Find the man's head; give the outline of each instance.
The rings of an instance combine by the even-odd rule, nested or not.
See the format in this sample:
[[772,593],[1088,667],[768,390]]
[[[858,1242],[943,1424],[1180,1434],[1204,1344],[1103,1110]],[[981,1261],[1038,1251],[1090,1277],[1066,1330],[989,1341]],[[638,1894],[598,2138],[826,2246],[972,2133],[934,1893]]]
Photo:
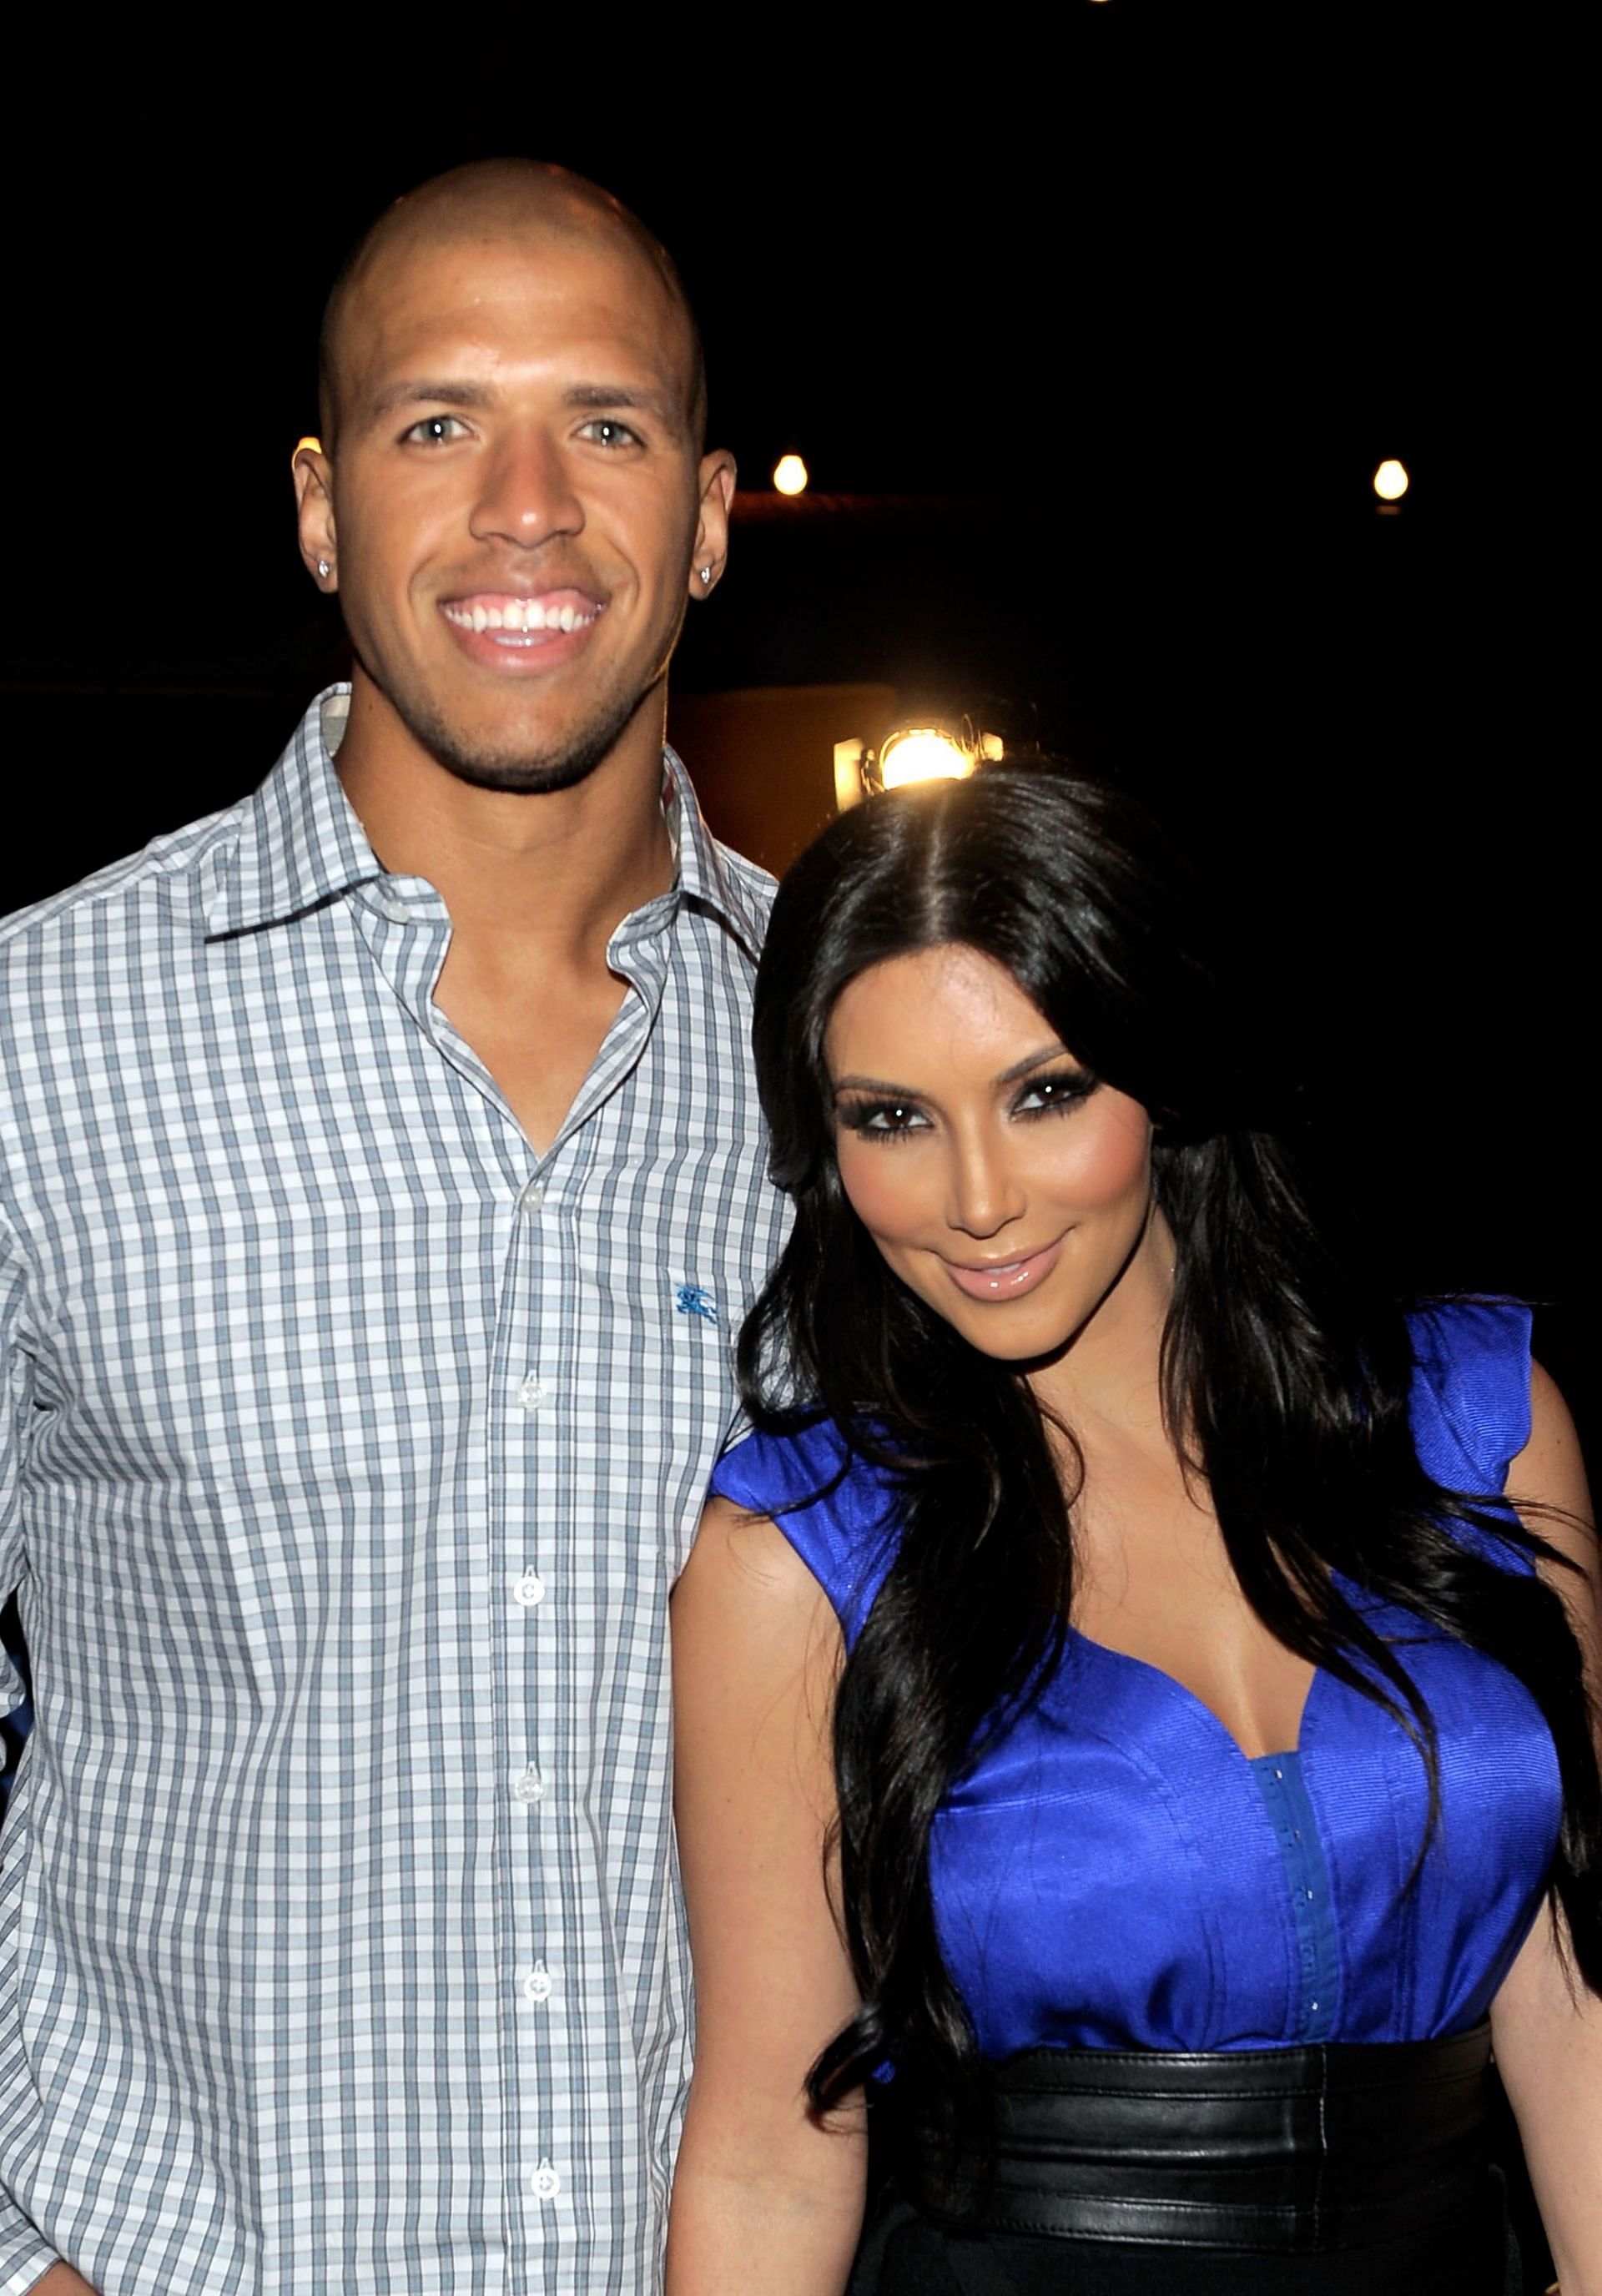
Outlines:
[[705,594],[721,572],[734,472],[727,455],[703,453],[704,387],[699,338],[675,270],[657,242],[607,193],[564,171],[519,160],[464,167],[423,186],[382,215],[346,265],[329,299],[322,338],[323,450],[297,455],[302,554],[319,581],[340,591],[365,696],[444,767],[482,786],[539,792],[580,781],[630,735],[650,747],[663,675],[689,594]]

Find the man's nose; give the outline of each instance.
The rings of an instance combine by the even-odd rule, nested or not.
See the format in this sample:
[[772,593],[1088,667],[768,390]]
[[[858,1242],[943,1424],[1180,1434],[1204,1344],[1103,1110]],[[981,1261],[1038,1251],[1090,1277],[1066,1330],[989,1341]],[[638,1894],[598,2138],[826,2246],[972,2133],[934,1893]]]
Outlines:
[[578,533],[584,525],[584,513],[560,444],[542,430],[531,427],[505,435],[484,462],[481,488],[472,520],[472,532],[480,540],[502,539],[522,546],[536,546],[555,535]]

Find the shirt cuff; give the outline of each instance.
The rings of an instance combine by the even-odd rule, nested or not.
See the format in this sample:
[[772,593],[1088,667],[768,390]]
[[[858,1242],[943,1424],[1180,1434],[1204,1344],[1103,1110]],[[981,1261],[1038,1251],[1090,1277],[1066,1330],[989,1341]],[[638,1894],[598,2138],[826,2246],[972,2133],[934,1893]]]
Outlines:
[[45,2272],[63,2260],[12,2198],[0,2191],[0,2296],[27,2296]]

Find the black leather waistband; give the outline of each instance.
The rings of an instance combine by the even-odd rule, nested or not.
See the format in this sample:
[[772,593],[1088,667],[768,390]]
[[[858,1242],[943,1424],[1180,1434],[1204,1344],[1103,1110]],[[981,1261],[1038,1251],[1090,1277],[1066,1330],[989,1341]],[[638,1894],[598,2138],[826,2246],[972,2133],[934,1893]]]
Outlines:
[[1389,2045],[1324,2045],[1285,2050],[1197,2054],[1035,2049],[996,2066],[995,2141],[987,2158],[942,2138],[939,2116],[901,2118],[895,2181],[916,2206],[949,2226],[1061,2237],[1287,2252],[1356,2248],[1425,2233],[1482,2201],[1485,2187],[1485,2078],[1490,2054],[1489,2025],[1440,2041]]

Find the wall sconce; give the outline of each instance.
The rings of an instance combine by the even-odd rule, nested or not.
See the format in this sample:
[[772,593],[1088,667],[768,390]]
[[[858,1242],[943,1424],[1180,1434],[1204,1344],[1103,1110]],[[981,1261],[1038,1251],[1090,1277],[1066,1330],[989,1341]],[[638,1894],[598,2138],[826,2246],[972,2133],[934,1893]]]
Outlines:
[[928,780],[966,777],[982,760],[999,759],[1005,752],[1001,736],[977,731],[965,719],[957,729],[932,724],[911,725],[891,730],[875,749],[858,736],[834,744],[834,780],[837,810],[844,812],[862,799]]

